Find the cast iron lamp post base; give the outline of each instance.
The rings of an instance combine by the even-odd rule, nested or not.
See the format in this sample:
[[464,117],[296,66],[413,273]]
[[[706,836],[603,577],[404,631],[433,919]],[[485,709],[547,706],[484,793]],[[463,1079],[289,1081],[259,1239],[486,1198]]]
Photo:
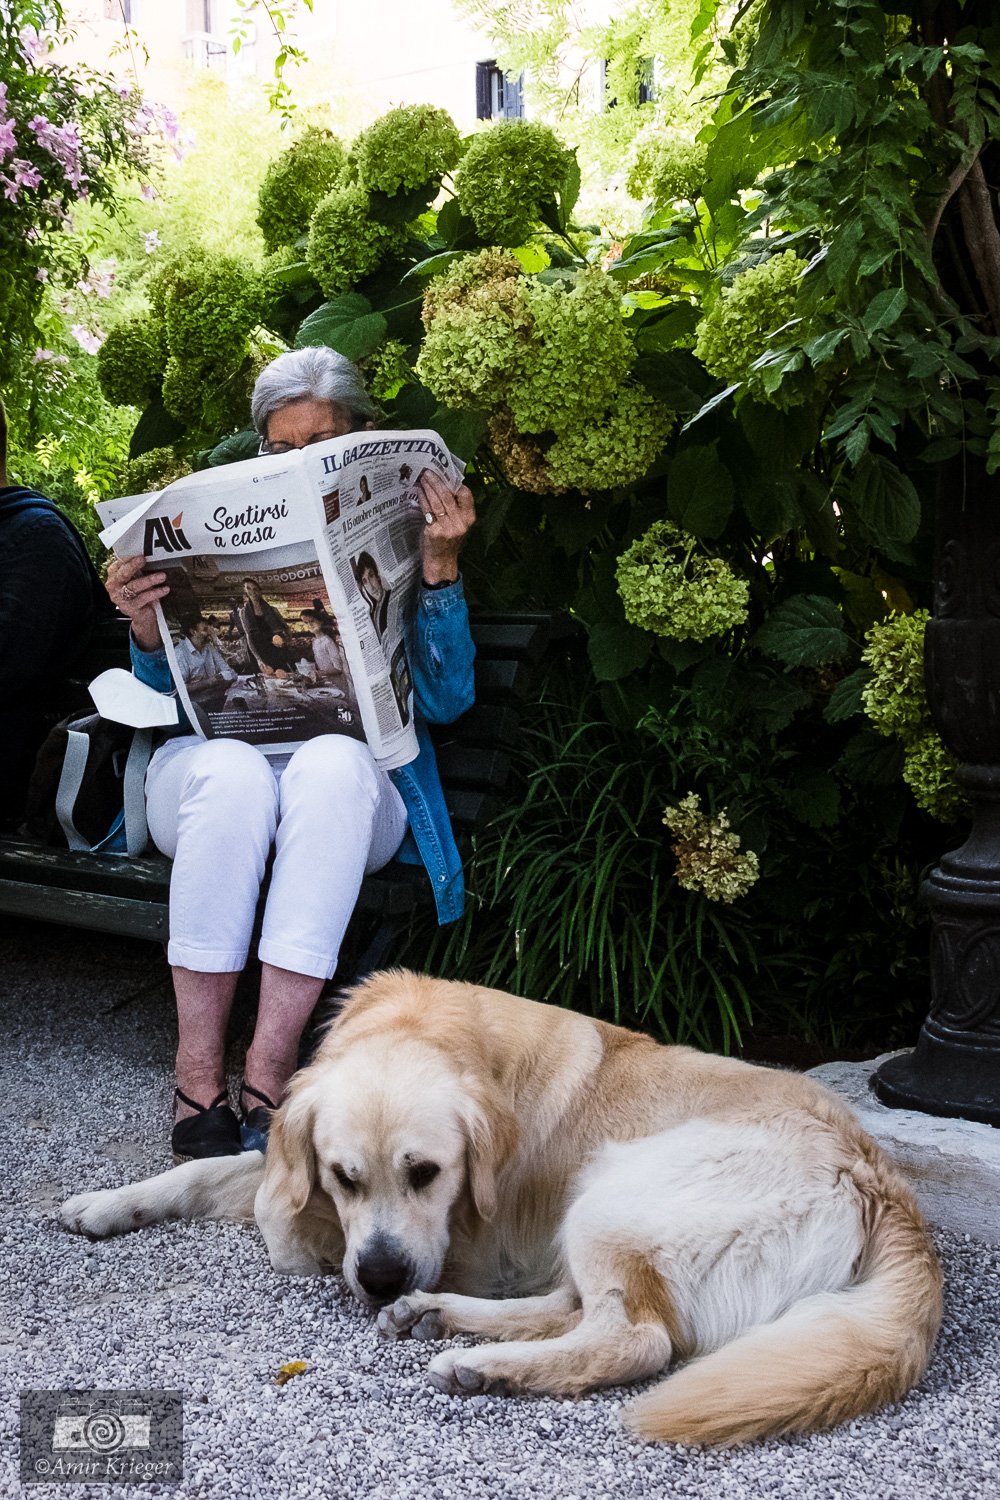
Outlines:
[[1000,1127],[1000,482],[986,473],[984,463],[966,454],[942,468],[938,494],[934,614],[925,633],[925,670],[929,707],[940,737],[959,761],[957,776],[972,805],[972,828],[964,846],[943,857],[923,888],[932,919],[930,966],[931,1005],[914,1053],[888,1060],[872,1078],[872,1089],[885,1104],[943,1116],[962,1117]]
[[966,765],[959,767],[958,778],[970,795],[975,810],[973,828],[965,845],[942,859],[923,887],[932,916],[930,968],[932,1003],[914,1052],[891,1058],[872,1077],[871,1085],[878,1098],[889,1106],[910,1108],[940,1116],[961,1117],[1000,1127],[1000,767]]

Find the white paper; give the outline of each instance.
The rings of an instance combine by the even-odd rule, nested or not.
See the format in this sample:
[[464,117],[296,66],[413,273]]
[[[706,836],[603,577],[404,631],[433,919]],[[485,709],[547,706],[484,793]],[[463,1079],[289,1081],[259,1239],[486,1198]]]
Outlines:
[[98,676],[89,686],[90,694],[99,713],[108,720],[138,728],[169,726],[178,724],[178,712],[176,699],[156,691],[122,668],[111,668]]

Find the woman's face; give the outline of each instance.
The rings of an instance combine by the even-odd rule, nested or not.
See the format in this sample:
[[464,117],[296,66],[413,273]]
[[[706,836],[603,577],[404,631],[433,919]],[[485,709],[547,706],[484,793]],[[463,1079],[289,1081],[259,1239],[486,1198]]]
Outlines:
[[362,570],[360,581],[361,587],[373,602],[378,602],[384,594],[384,586],[379,574],[374,568],[367,567]]
[[275,411],[268,420],[265,440],[267,451],[273,454],[286,453],[351,432],[355,427],[353,415],[346,407],[326,401],[305,398],[291,402]]
[[253,582],[248,581],[244,585],[244,593],[246,598],[251,602],[256,603],[260,602],[261,594],[258,586]]

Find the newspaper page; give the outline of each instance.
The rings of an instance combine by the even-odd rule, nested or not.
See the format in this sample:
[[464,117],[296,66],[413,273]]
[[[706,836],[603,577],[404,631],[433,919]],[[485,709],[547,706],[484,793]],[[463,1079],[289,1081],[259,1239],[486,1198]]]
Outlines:
[[188,475],[157,494],[104,502],[98,508],[106,527],[103,538],[120,556],[145,555],[148,569],[166,572],[170,591],[158,612],[161,633],[179,699],[194,730],[205,737],[241,738],[273,756],[290,753],[306,738],[337,732],[367,741],[377,762],[388,769],[414,759],[417,750],[404,628],[416,604],[424,510],[418,475],[430,465],[456,488],[462,471],[434,432],[349,434],[287,455],[269,456]]

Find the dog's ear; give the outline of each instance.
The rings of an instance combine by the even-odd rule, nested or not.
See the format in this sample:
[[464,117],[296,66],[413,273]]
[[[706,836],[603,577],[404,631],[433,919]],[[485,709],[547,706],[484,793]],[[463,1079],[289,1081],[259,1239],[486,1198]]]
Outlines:
[[313,1138],[316,1103],[315,1091],[305,1083],[293,1084],[291,1094],[271,1120],[265,1162],[267,1177],[276,1192],[284,1194],[290,1214],[297,1215],[304,1210],[313,1192],[316,1178],[316,1156]]
[[519,1133],[515,1118],[493,1088],[480,1085],[472,1085],[468,1091],[468,1108],[465,1117],[468,1183],[474,1207],[481,1218],[489,1221],[495,1214],[498,1206],[497,1177],[516,1147]]

